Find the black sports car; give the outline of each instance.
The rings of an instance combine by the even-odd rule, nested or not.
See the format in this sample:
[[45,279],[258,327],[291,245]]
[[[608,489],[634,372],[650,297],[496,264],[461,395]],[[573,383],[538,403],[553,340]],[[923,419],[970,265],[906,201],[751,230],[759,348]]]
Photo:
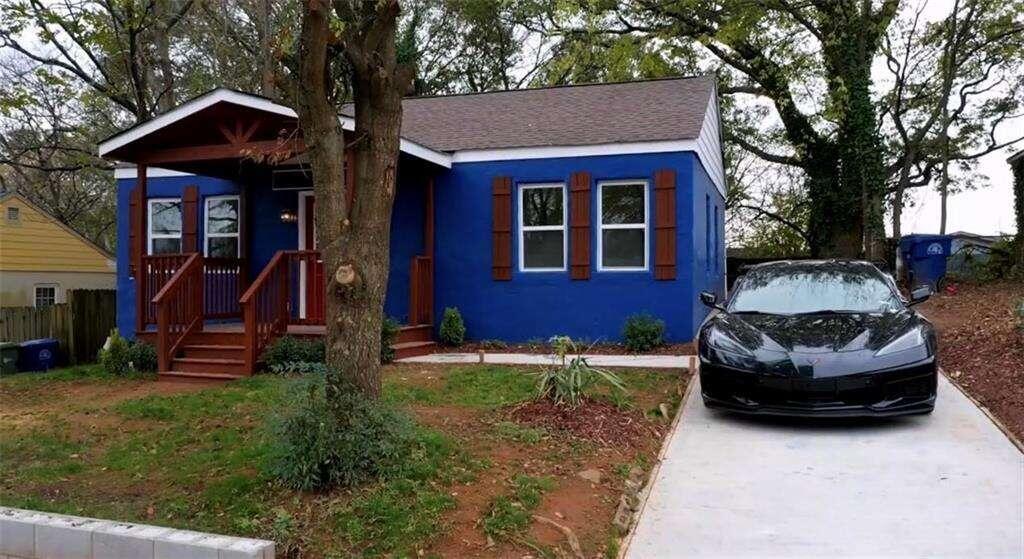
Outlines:
[[700,382],[706,406],[751,413],[782,415],[881,416],[928,413],[934,409],[937,379],[936,338],[932,324],[911,308],[931,295],[927,287],[916,289],[909,302],[902,298],[890,277],[868,262],[831,260],[825,261],[782,261],[753,266],[737,281],[727,303],[721,305],[713,293],[701,292],[701,302],[715,309],[700,329],[698,346],[701,363]]

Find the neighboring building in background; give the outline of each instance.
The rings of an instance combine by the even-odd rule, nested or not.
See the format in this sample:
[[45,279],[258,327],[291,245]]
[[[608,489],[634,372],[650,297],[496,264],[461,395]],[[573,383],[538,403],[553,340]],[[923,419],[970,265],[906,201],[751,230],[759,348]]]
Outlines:
[[65,302],[66,291],[73,289],[114,289],[116,285],[116,262],[112,255],[79,234],[18,193],[10,192],[0,196],[0,302],[0,307],[46,306]]
[[987,262],[994,248],[998,249],[999,243],[1006,243],[1013,240],[1014,235],[980,235],[962,231],[950,233],[951,241],[950,253],[947,265],[948,272],[960,274],[969,273],[972,266]]

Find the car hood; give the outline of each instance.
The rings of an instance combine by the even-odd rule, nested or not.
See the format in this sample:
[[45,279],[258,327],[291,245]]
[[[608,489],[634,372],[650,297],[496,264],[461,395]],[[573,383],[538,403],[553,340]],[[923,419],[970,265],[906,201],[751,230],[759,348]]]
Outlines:
[[791,315],[721,314],[715,325],[751,351],[763,350],[803,353],[830,353],[868,350],[877,351],[894,339],[918,325],[916,313],[903,311],[891,313],[860,313]]

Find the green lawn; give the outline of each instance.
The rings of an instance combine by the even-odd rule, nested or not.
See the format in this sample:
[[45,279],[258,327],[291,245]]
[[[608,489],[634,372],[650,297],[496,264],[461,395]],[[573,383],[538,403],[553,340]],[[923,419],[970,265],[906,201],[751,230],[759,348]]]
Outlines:
[[[283,488],[265,472],[272,442],[268,434],[274,413],[294,400],[288,395],[299,379],[264,375],[213,387],[174,388],[149,378],[113,378],[95,366],[0,378],[0,503],[9,506],[275,539],[280,555],[343,556],[412,556],[444,552],[431,550],[455,530],[475,531],[474,538],[523,533],[530,522],[518,502],[528,499],[531,511],[557,482],[548,478],[521,476],[509,451],[534,455],[554,465],[579,458],[571,453],[577,445],[555,440],[544,430],[502,420],[501,407],[532,398],[535,378],[515,368],[494,366],[434,367],[390,366],[385,377],[384,398],[421,416],[417,446],[397,473],[370,486],[321,494],[302,493]],[[627,373],[637,408],[653,409],[657,401],[675,402],[677,378],[667,373]],[[494,491],[473,522],[461,521],[459,492]],[[636,455],[621,458],[623,464],[636,462]],[[451,424],[449,415],[458,415],[462,424]],[[496,448],[504,451],[499,459],[491,455]]]

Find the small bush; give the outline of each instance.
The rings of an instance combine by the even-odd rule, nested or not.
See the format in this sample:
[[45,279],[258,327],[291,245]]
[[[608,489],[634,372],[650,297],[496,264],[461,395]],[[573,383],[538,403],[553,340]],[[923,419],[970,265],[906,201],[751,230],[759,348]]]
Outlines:
[[310,362],[298,361],[294,362],[281,363],[270,366],[268,370],[272,373],[281,375],[292,374],[314,374],[325,375],[328,369],[326,364],[321,362]]
[[335,487],[351,487],[371,480],[404,459],[415,438],[414,424],[409,418],[381,401],[366,398],[354,387],[343,387],[337,394],[327,399],[325,377],[315,377],[299,386],[304,395],[283,409],[289,410],[278,418],[273,428],[273,444],[268,465],[270,472],[288,487],[301,490],[323,490]]
[[395,357],[395,351],[392,346],[397,338],[400,328],[398,322],[389,317],[385,317],[382,322],[381,333],[381,343],[380,356],[382,364],[391,363]]
[[107,372],[114,375],[123,376],[132,372],[131,359],[131,345],[125,338],[121,337],[116,329],[112,331],[105,348],[100,353],[100,363]]
[[457,308],[446,308],[440,328],[440,340],[443,345],[450,346],[457,346],[462,344],[465,338],[466,330],[463,320],[460,313]]
[[143,342],[137,341],[130,344],[128,351],[129,360],[132,370],[140,372],[156,372],[158,365],[158,360],[156,350],[153,346]]
[[322,339],[303,339],[291,336],[283,336],[272,343],[262,352],[261,360],[268,369],[272,370],[290,363],[302,362],[313,363],[323,363],[325,359],[325,347]]
[[[590,366],[583,354],[581,348],[568,336],[556,336],[551,339],[551,343],[561,361],[561,366],[546,368],[538,373],[537,398],[546,398],[559,405],[564,405],[574,408],[580,405],[590,387],[599,382],[607,384],[618,390],[625,392],[624,382],[612,371]],[[576,357],[566,360],[568,353],[575,353]]]
[[644,352],[664,344],[665,325],[664,321],[655,318],[647,314],[637,314],[627,318],[622,333],[625,346],[630,352]]

